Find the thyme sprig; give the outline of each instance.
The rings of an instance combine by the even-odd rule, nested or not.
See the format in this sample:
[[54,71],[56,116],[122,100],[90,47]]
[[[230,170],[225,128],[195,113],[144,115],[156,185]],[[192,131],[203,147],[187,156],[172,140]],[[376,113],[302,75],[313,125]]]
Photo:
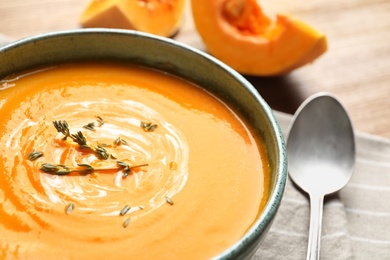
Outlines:
[[70,132],[68,123],[64,120],[63,121],[59,120],[60,121],[53,121],[54,126],[58,132],[63,134],[64,136],[63,140],[65,140],[69,137],[70,138],[79,145],[80,148],[85,149],[89,149],[95,152],[96,154],[100,159],[107,160],[110,156],[106,149],[99,145],[95,147],[88,145],[85,137],[81,131],[76,132],[78,133],[72,134]]
[[81,146],[86,146],[87,144],[86,139],[82,133],[83,132],[79,131],[75,134],[71,134],[69,128],[69,126],[66,120],[61,121],[61,120],[57,121],[53,121],[53,124],[54,126],[58,132],[63,134],[64,135],[63,140],[67,140],[67,138],[71,138],[73,141],[77,143]]
[[101,172],[106,171],[121,170],[128,175],[125,176],[128,176],[133,168],[144,167],[149,165],[147,164],[143,164],[131,166],[131,167],[127,164],[120,161],[117,161],[117,165],[116,166],[106,167],[102,167],[100,168],[94,167],[88,164],[78,164],[77,167],[73,167],[61,164],[58,164],[44,163],[41,165],[40,170],[44,172],[49,173],[56,175],[67,175],[71,173],[87,174],[91,174],[91,173],[100,171]]

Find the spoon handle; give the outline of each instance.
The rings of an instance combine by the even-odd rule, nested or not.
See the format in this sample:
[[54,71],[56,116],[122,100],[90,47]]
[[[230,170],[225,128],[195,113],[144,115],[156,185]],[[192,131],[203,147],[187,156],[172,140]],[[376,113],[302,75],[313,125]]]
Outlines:
[[308,243],[307,260],[320,260],[320,244],[322,224],[323,206],[324,196],[320,195],[310,195],[310,202],[311,206],[310,213],[310,221],[309,238]]

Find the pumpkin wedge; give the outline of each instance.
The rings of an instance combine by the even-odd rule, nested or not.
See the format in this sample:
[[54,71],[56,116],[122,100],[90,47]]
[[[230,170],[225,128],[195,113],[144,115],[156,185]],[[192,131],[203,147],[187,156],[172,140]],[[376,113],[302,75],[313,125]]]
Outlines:
[[167,0],[163,1],[159,0],[93,0],[85,9],[80,18],[80,24],[84,27],[98,27],[109,28],[130,29],[137,30],[167,37],[171,36],[180,28],[185,6],[186,0]]
[[327,41],[325,35],[301,21],[290,16],[279,14],[274,21],[264,14],[261,8],[256,0],[192,0],[192,8],[193,18],[197,30],[206,46],[209,53],[243,74],[262,76],[267,76],[284,74],[313,61],[323,54],[327,48]]

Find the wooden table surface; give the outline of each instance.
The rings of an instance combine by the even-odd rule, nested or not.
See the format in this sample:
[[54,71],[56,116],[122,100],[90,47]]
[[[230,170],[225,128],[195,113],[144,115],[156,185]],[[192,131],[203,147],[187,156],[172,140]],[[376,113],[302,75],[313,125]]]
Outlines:
[[[260,1],[264,10],[271,15],[277,12],[289,13],[307,22],[327,35],[329,43],[329,49],[327,53],[316,61],[287,75],[276,77],[248,77],[271,107],[276,110],[293,114],[302,101],[314,93],[324,91],[332,93],[338,97],[349,112],[356,130],[384,137],[390,138],[390,0],[284,0]],[[78,18],[90,0],[0,0],[0,33],[16,39],[52,31],[79,28]],[[200,49],[206,50],[194,27],[189,9],[185,17],[183,26],[175,39]]]

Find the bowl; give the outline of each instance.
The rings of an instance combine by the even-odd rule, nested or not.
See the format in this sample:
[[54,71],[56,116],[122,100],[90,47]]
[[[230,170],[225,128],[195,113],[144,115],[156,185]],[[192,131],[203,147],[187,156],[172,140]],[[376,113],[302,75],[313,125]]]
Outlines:
[[279,126],[270,108],[251,84],[237,72],[216,59],[200,51],[170,39],[155,36],[135,31],[108,29],[79,29],[68,31],[54,32],[23,39],[0,48],[0,78],[22,70],[43,65],[53,64],[74,61],[98,59],[120,60],[165,71],[186,79],[203,87],[230,103],[241,112],[256,134],[260,135],[265,143],[270,166],[270,195],[263,211],[241,239],[221,254],[216,256],[215,259],[247,259],[251,257],[264,239],[270,228],[280,205],[286,181],[287,171],[287,161],[283,137]]

